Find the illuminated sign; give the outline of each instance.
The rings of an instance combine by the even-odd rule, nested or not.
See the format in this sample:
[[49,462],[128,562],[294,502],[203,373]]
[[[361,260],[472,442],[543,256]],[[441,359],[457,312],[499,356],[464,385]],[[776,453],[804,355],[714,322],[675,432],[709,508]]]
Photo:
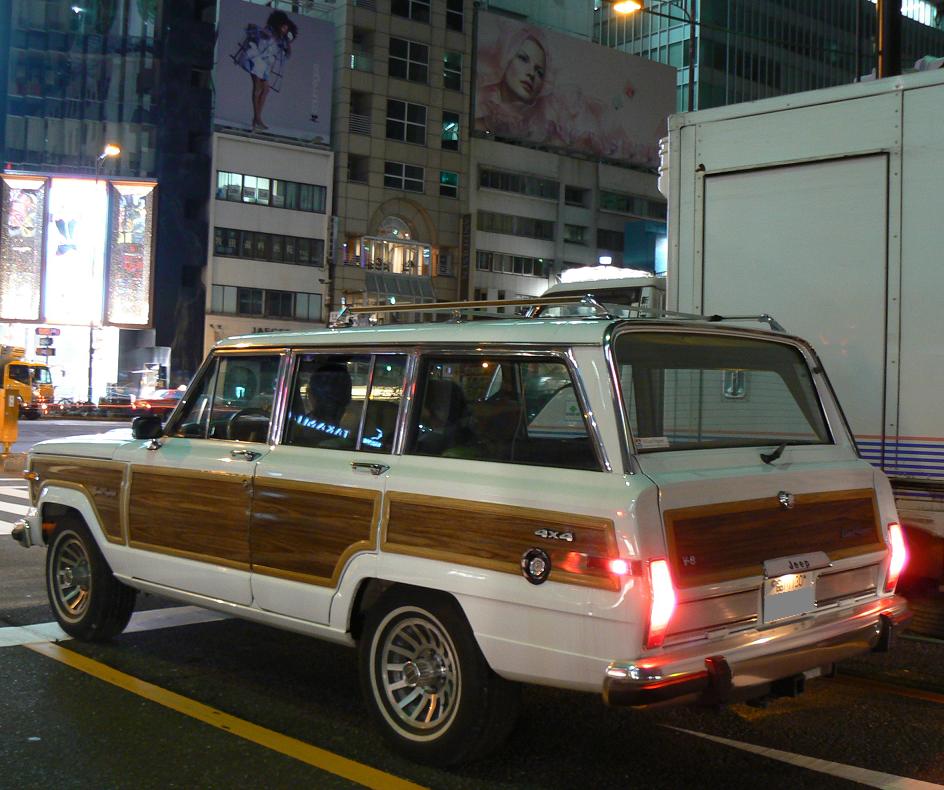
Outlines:
[[40,319],[40,302],[43,248],[43,224],[46,211],[46,178],[3,176],[0,230],[0,321],[34,321]]
[[74,324],[98,323],[102,318],[105,236],[108,212],[107,182],[85,179],[52,178],[50,186],[46,246],[44,293],[44,320],[51,323]]
[[148,326],[150,321],[152,270],[152,250],[155,183],[119,183],[112,183],[113,193],[109,247],[105,324],[125,326]]

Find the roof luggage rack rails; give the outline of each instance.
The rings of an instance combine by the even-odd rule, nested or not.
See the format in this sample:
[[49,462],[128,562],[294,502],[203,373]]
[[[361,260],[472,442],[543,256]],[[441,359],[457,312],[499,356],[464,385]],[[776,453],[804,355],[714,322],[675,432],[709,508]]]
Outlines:
[[[537,297],[529,299],[494,300],[352,306],[344,306],[335,320],[329,323],[330,328],[354,327],[356,316],[409,312],[450,313],[455,323],[465,318],[501,320],[513,317],[502,313],[487,313],[475,312],[488,308],[526,307],[531,308],[519,318],[541,318],[541,308],[550,306],[571,305],[590,307],[594,310],[593,318],[617,319],[621,316],[614,315],[590,293],[580,296],[572,295]],[[632,308],[636,318],[661,318],[694,320],[710,322],[735,321],[756,321],[767,324],[773,332],[786,333],[786,329],[769,314],[725,316],[716,314],[708,315],[678,312],[642,307]]]

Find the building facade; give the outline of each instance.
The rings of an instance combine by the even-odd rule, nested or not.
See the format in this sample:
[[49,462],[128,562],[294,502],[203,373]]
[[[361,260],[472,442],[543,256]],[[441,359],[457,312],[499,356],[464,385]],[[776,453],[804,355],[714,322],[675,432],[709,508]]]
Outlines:
[[[689,68],[692,0],[650,0],[646,6],[656,13],[615,14],[608,3],[596,0],[595,40],[604,45],[671,65],[678,69],[678,111],[688,110],[688,80],[694,77],[696,110],[848,83],[871,74],[876,66],[876,1],[872,0],[697,0],[695,7],[694,69]],[[922,0],[902,1],[901,47],[903,67],[908,68],[925,56],[944,57],[944,20],[939,3]]]

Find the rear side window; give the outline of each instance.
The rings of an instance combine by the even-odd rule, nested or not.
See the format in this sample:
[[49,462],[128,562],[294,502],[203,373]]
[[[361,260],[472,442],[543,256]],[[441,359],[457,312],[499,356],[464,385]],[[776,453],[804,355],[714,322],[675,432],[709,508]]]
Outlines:
[[638,452],[725,447],[831,443],[831,439],[808,366],[797,348],[788,344],[755,339],[694,333],[648,333],[626,332],[616,339],[614,349],[619,383]]
[[418,455],[593,470],[600,469],[591,436],[567,366],[561,360],[506,357],[437,357],[424,359],[417,387],[418,407],[415,411],[407,452]]

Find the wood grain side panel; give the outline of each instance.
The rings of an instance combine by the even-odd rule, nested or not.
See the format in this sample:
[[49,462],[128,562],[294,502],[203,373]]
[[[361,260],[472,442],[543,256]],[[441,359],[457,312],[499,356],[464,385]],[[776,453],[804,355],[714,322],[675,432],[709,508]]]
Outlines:
[[[542,548],[550,555],[552,568],[549,580],[613,590],[619,589],[619,580],[589,560],[618,556],[613,521],[567,513],[443,498],[394,493],[388,496],[388,513],[382,546],[385,551],[407,554],[516,574],[521,574],[520,563],[523,554],[532,548]],[[540,529],[573,533],[574,542],[566,542],[538,537],[533,533]]]
[[764,560],[822,550],[833,560],[882,550],[884,546],[873,492],[869,489],[856,490],[797,496],[793,509],[785,509],[772,497],[733,503],[669,510],[664,515],[669,551],[676,583],[684,588],[762,574]]
[[156,470],[149,467],[134,467],[131,472],[128,517],[129,543],[154,550],[163,550],[190,558],[221,562],[231,566],[249,569],[249,481],[246,475],[219,473],[206,473],[172,470]]
[[379,491],[286,481],[257,480],[254,484],[253,506],[250,522],[250,541],[253,572],[327,586],[336,586],[342,569],[350,556],[359,551],[369,551],[376,548],[375,526],[378,520],[381,496]]
[[56,459],[34,458],[30,469],[39,475],[39,480],[31,482],[31,496],[34,503],[40,486],[50,484],[59,484],[79,490],[87,496],[91,502],[107,539],[111,542],[120,543],[124,541],[121,526],[121,496],[124,477],[124,465],[116,463],[78,459]]

